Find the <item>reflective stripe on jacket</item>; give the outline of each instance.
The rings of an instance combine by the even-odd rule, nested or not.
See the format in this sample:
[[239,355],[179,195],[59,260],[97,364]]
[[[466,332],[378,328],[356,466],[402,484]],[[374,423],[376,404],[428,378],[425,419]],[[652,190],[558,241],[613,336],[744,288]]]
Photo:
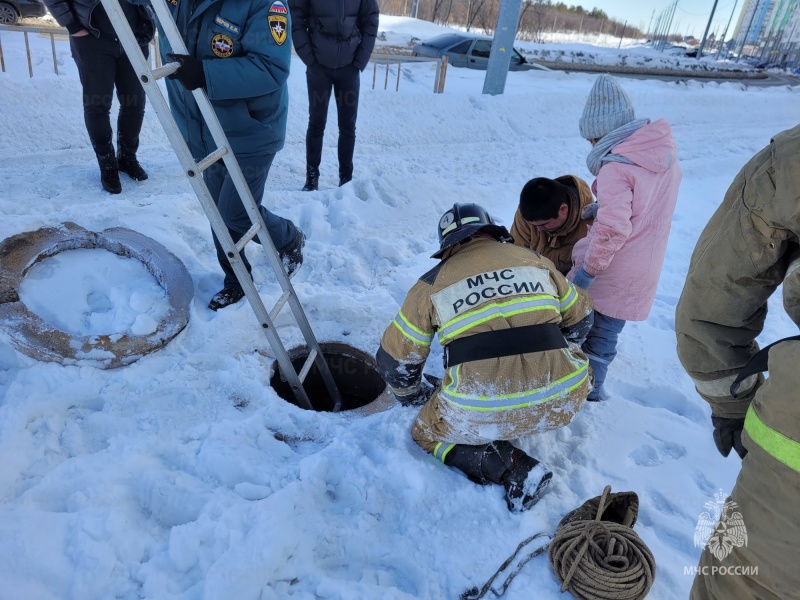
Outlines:
[[[588,295],[571,284],[546,260],[526,249],[484,238],[476,238],[452,249],[448,257],[412,287],[396,317],[383,334],[378,355],[378,367],[387,383],[399,394],[413,392],[420,384],[422,370],[435,333],[444,346],[454,340],[481,333],[544,323],[555,323],[564,328],[575,325],[591,313],[592,307]],[[588,360],[579,348],[571,347],[462,363],[446,369],[439,395],[453,417],[460,413],[469,420],[469,413],[508,413],[548,404],[547,417],[537,424],[537,430],[544,431],[569,422],[585,398],[588,388]]]

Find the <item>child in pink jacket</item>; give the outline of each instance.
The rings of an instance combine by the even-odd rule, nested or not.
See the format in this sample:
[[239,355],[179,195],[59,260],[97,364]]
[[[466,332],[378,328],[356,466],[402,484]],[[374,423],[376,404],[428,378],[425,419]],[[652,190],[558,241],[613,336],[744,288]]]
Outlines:
[[594,372],[594,388],[587,400],[604,400],[603,385],[609,365],[616,355],[617,338],[627,320],[641,321],[646,319],[652,306],[665,255],[668,236],[682,174],[677,159],[676,147],[670,127],[664,120],[635,119],[632,103],[615,78],[601,74],[592,88],[579,123],[580,134],[594,146],[586,159],[588,168],[596,178],[591,188],[597,199],[597,215],[586,237],[575,244],[572,257],[573,266],[567,278],[589,291],[595,309],[594,324],[583,346]]

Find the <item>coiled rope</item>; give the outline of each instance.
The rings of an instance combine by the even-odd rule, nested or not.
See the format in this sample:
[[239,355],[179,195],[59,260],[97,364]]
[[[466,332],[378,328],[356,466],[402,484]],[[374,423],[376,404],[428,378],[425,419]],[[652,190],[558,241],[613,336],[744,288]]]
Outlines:
[[593,520],[579,520],[562,525],[557,531],[549,546],[548,557],[556,576],[562,583],[561,591],[569,591],[577,598],[584,600],[635,600],[644,598],[652,586],[655,576],[655,561],[649,549],[630,526],[632,516],[627,517],[622,524],[601,520],[611,488],[607,485],[600,499],[598,510]]

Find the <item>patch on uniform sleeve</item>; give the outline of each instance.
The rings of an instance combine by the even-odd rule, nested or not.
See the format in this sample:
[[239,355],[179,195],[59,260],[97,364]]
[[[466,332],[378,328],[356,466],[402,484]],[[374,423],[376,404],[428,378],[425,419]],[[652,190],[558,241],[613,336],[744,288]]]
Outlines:
[[177,0],[170,0],[170,1],[173,6],[177,6]]
[[271,33],[273,38],[278,45],[282,45],[287,39],[287,23],[288,25],[287,16],[269,15],[268,20]]
[[229,57],[233,54],[234,48],[233,42],[230,37],[224,34],[218,34],[213,37],[211,44],[212,50],[215,55],[220,58],[225,58]]
[[240,30],[240,27],[217,14],[214,23],[230,31],[235,34],[239,34]]
[[271,5],[268,11],[274,13],[285,14],[289,13],[284,3],[279,0],[275,0]]

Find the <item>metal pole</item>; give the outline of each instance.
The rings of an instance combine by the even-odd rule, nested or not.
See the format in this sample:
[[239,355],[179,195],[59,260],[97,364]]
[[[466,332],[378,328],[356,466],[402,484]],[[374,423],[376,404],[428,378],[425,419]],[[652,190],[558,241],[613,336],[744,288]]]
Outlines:
[[1,72],[5,72],[5,67],[3,54],[1,36],[0,39],[0,70]]
[[501,0],[496,27],[483,88],[483,94],[499,95],[503,93],[510,64],[522,0]]
[[621,48],[621,43],[624,37],[624,35],[627,23],[627,19],[624,23],[621,35],[620,36],[620,41],[618,47],[618,49]]
[[418,8],[419,0],[412,0],[411,15],[414,19],[418,18]]
[[[730,16],[722,35],[722,43],[718,47],[716,58],[718,59],[725,41],[726,36],[736,8],[738,4],[738,0],[735,0],[735,2]],[[727,59],[727,54],[726,57]]]
[[29,45],[28,32],[24,30],[24,38],[26,50],[27,59],[29,72],[29,77],[32,78],[32,65]]
[[697,58],[699,61],[702,56],[703,51],[706,41],[707,37],[714,15],[718,2],[718,0],[714,0],[710,16],[703,35],[700,46],[697,53]]
[[54,39],[54,34],[50,32],[50,36],[52,55],[54,68],[54,72],[57,76],[58,74],[58,70],[56,53]]
[[741,43],[737,52],[737,63],[740,62],[742,52],[744,47],[752,25],[755,15],[757,11],[760,0],[750,0],[750,4],[754,2],[753,10],[750,17],[747,27],[744,32]]

